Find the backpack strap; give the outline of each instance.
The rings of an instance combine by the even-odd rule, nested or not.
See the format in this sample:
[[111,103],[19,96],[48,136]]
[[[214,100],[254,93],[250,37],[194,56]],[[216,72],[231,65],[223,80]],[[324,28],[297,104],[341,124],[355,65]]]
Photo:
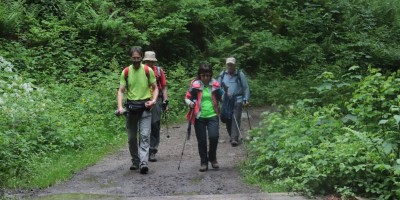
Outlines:
[[151,87],[150,78],[149,67],[146,65],[144,65],[144,68],[145,72],[148,82],[148,86]]
[[241,78],[242,70],[238,70],[236,71],[237,73],[239,84],[242,89],[242,94],[240,95],[244,96],[244,89]]
[[125,83],[126,81],[125,85],[126,83],[125,87],[127,92],[128,90],[128,80],[129,66],[128,66],[124,68],[124,71]]
[[241,70],[237,70],[237,74],[240,86],[243,88],[241,77],[242,70],[241,72]]
[[197,87],[193,87],[193,83],[197,81],[196,80],[195,78],[193,81],[192,79],[190,86],[191,84],[191,87],[189,91],[191,96],[191,99],[189,100],[193,101],[197,101],[198,91],[199,93],[199,88]]
[[156,78],[157,85],[160,89],[161,83],[161,79],[162,73],[161,75],[162,71],[160,66],[156,66],[157,73]]
[[226,73],[225,69],[224,71],[221,72],[219,76],[221,80],[222,83],[223,81],[223,79]]

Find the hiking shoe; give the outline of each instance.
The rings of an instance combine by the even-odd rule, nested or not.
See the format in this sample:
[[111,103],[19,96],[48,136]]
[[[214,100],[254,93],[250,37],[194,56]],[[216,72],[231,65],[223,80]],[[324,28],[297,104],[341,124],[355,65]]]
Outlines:
[[152,162],[156,162],[157,160],[155,156],[155,153],[150,153],[149,157],[149,161]]
[[219,165],[217,161],[215,160],[216,161],[211,161],[211,164],[212,168],[217,169],[219,168]]
[[208,170],[208,165],[206,164],[202,164],[199,170],[200,172],[204,172]]
[[148,170],[149,170],[148,167],[147,163],[146,162],[142,162],[140,165],[140,173],[143,174],[147,174]]
[[238,146],[238,142],[234,140],[234,141],[231,142],[232,147],[234,147]]
[[130,170],[137,170],[139,168],[138,164],[133,164],[130,166]]

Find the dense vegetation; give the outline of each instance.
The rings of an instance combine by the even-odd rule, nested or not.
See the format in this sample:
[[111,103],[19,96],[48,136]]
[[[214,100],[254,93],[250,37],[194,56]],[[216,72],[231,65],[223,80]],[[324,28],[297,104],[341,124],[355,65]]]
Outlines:
[[265,119],[259,128],[250,133],[251,139],[248,146],[251,156],[243,169],[248,178],[258,182],[280,184],[285,190],[303,192],[310,195],[335,193],[345,198],[356,195],[382,199],[400,199],[400,71],[400,0],[369,1],[365,0],[291,0],[283,1],[261,0],[168,0],[164,1],[142,0],[82,0],[78,1],[56,0],[0,0],[0,188],[46,187],[32,181],[37,173],[43,170],[38,163],[52,163],[46,158],[59,157],[70,152],[83,152],[106,146],[114,147],[126,142],[121,120],[112,115],[116,105],[116,93],[119,72],[130,62],[126,52],[132,45],[140,45],[146,50],[156,51],[159,62],[165,68],[169,81],[171,106],[170,119],[182,119],[184,86],[194,75],[196,66],[203,61],[213,63],[216,73],[222,69],[225,56],[236,56],[239,66],[250,78],[253,106],[273,102],[281,112],[265,114]]

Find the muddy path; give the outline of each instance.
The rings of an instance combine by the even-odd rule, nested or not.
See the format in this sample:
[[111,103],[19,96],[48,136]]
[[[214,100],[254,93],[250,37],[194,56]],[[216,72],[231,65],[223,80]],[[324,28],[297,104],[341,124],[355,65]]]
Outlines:
[[[190,195],[233,194],[248,194],[261,192],[259,187],[249,185],[245,183],[242,176],[239,171],[238,166],[246,157],[246,153],[243,144],[233,148],[229,142],[229,138],[224,124],[220,123],[220,136],[217,153],[217,159],[220,165],[219,170],[213,169],[209,165],[209,170],[205,172],[199,172],[200,160],[197,149],[197,142],[194,133],[194,128],[192,128],[192,137],[186,143],[179,171],[178,169],[179,161],[181,157],[185,136],[187,129],[187,123],[169,124],[168,138],[166,129],[163,125],[161,132],[161,142],[157,156],[158,162],[149,162],[149,173],[145,175],[140,174],[138,170],[133,171],[129,170],[130,164],[130,157],[127,146],[116,153],[106,157],[93,166],[79,172],[69,180],[40,191],[36,191],[30,195],[30,198],[39,199],[56,199],[57,196],[62,196],[69,200],[68,195],[103,195],[117,197],[146,197]],[[261,113],[269,108],[249,108],[251,124],[253,128],[259,124]],[[249,129],[249,124],[245,110],[243,111],[241,131],[244,137]]]

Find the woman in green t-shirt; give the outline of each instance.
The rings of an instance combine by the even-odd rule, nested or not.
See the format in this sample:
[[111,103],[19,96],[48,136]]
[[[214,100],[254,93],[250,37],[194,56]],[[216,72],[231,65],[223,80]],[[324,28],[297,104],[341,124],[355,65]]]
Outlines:
[[[201,164],[199,171],[203,172],[208,170],[208,162],[210,162],[213,168],[219,168],[216,156],[219,134],[219,103],[222,99],[223,91],[218,81],[212,78],[213,74],[211,65],[206,64],[201,64],[198,69],[197,78],[191,82],[191,86],[185,97],[185,101],[190,108],[190,111],[186,117],[194,125],[198,146],[199,155],[201,160],[200,164]],[[209,147],[209,151],[207,151],[207,135],[208,133]]]

